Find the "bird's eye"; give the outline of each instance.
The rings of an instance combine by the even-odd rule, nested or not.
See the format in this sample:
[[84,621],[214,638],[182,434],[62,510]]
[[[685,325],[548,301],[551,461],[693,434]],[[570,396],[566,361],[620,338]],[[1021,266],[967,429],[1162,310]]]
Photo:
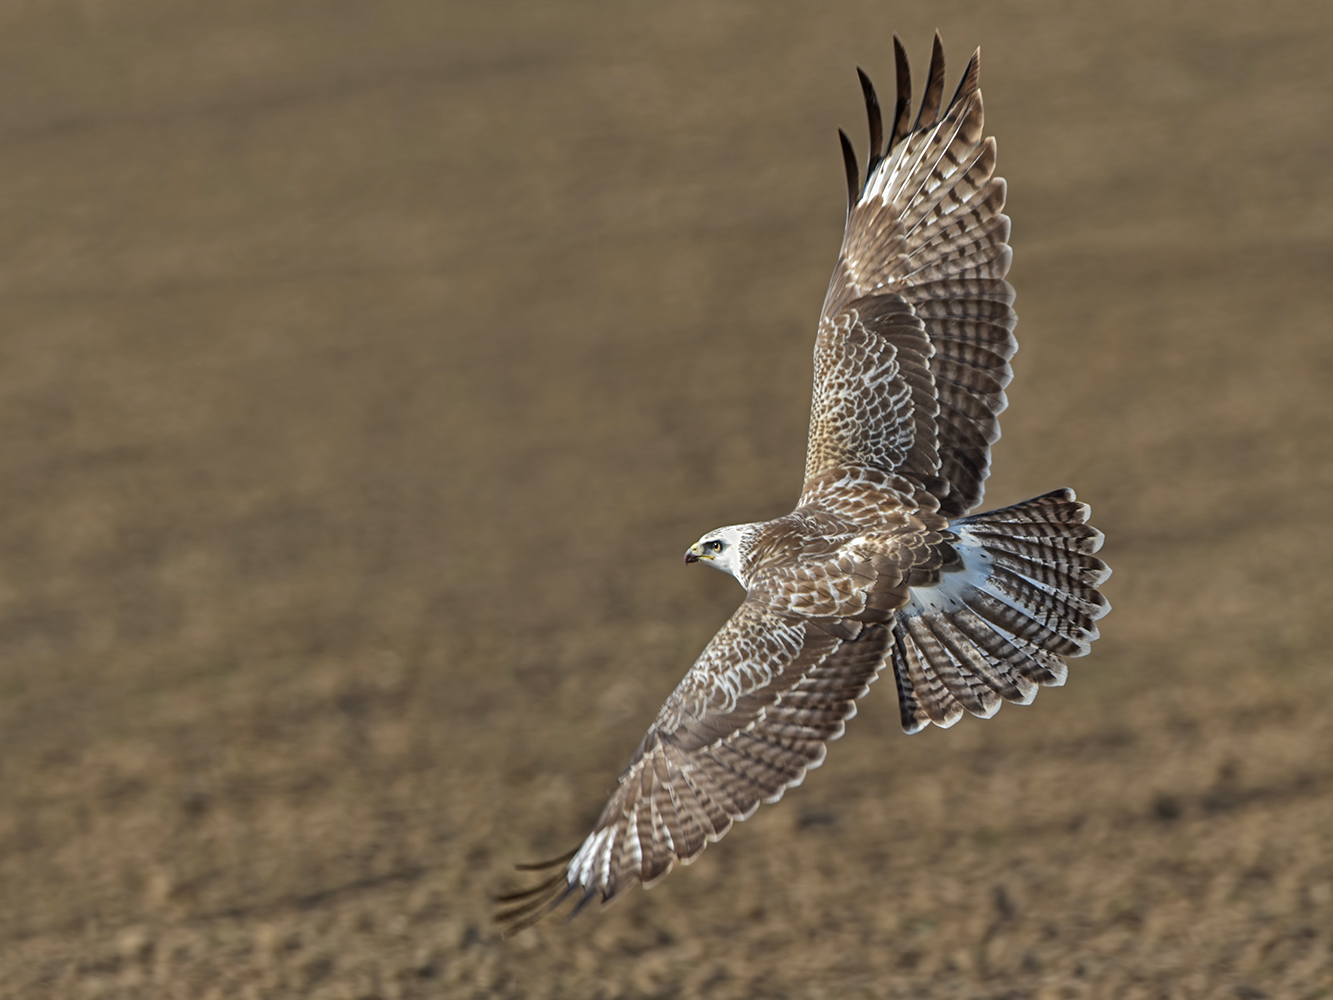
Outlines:
[[706,543],[709,550],[713,552],[721,552],[724,546],[722,541],[718,540],[713,540]]

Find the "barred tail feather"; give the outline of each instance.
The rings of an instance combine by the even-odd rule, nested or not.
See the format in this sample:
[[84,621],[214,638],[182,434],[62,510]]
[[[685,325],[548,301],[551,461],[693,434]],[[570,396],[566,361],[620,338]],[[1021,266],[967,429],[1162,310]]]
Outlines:
[[1087,524],[1090,508],[1076,500],[1073,490],[1061,489],[1012,506],[950,521],[960,565],[945,572],[937,585],[912,588],[909,603],[896,614],[892,658],[897,680],[902,725],[911,734],[929,723],[950,727],[966,712],[982,717],[991,717],[1004,701],[1030,704],[1039,686],[1062,686],[1068,673],[1064,658],[1084,656],[1099,633],[1096,623],[1111,608],[1097,588],[1110,576],[1110,568],[1095,555],[1102,545],[1103,534]]

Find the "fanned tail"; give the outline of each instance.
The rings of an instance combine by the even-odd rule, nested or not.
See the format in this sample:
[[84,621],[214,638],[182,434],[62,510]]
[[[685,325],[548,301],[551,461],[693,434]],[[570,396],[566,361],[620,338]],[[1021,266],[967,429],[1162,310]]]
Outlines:
[[944,572],[938,584],[912,588],[910,602],[896,615],[892,656],[898,687],[902,725],[909,734],[931,723],[948,728],[967,711],[984,718],[993,715],[1004,700],[1026,705],[1033,700],[1038,686],[1062,686],[1067,674],[1065,658],[1085,655],[1099,634],[1095,623],[1111,609],[1097,588],[1111,573],[1106,564],[1095,556],[1103,541],[1102,533],[1086,523],[1091,510],[1069,489],[1061,489],[1012,506],[950,521],[959,563]]

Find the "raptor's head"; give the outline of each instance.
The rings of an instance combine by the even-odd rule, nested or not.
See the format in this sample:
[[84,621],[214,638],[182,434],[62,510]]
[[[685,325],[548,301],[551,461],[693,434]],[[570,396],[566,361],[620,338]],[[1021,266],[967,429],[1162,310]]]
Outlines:
[[686,563],[703,562],[731,575],[746,585],[742,570],[742,558],[747,548],[749,539],[758,525],[745,524],[724,527],[708,532],[687,550],[684,557]]

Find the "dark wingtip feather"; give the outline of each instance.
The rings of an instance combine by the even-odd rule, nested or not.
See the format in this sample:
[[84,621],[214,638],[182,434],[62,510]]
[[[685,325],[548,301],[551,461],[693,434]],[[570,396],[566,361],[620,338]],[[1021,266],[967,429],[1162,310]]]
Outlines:
[[493,898],[494,902],[502,904],[522,902],[525,907],[533,899],[547,891],[564,878],[563,873],[558,873],[535,886],[506,893],[498,894]]
[[863,70],[858,66],[857,72],[864,95],[869,126],[869,137],[870,145],[867,164],[866,175],[868,180],[882,156],[883,126],[880,104],[872,82]]
[[544,871],[559,866],[565,866],[577,853],[577,847],[560,856],[549,860],[535,863],[516,864],[515,869],[519,871]]
[[945,67],[943,46],[941,36],[937,30],[934,37],[931,60],[928,75],[928,80],[920,111],[913,130],[933,127],[937,122],[942,100]]
[[839,134],[847,178],[848,192],[848,214],[852,211],[858,199],[860,190],[859,179],[859,171],[853,147],[845,132],[840,128]]
[[590,890],[586,890],[566,915],[563,922],[567,923],[571,921],[594,899],[596,894]]
[[950,109],[961,99],[968,97],[978,89],[979,81],[980,46],[974,52],[968,64],[956,90],[948,105]]
[[899,37],[895,35],[893,40],[896,72],[896,85],[897,91],[892,129],[887,149],[890,152],[908,133],[911,98],[911,80],[909,63],[906,51]]
[[539,884],[528,889],[496,896],[494,902],[501,904],[516,904],[495,913],[494,921],[500,925],[502,936],[509,937],[539,922],[559,907],[573,891],[564,874],[560,872]]
[[561,869],[550,877],[531,887],[493,896],[493,902],[502,906],[501,910],[494,915],[495,922],[500,925],[503,936],[510,937],[540,921],[557,908],[574,890],[568,883],[565,867],[577,852],[577,848],[559,857],[536,863],[515,865],[516,870],[524,872],[545,871],[555,868]]

